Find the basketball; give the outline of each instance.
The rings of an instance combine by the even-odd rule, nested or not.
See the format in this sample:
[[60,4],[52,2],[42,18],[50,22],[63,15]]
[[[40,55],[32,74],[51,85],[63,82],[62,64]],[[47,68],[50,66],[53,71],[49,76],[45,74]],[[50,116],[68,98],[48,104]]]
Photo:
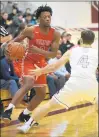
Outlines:
[[8,49],[10,57],[16,59],[22,59],[25,54],[25,50],[24,46],[20,43],[16,42],[12,42],[14,43],[10,43],[8,46]]

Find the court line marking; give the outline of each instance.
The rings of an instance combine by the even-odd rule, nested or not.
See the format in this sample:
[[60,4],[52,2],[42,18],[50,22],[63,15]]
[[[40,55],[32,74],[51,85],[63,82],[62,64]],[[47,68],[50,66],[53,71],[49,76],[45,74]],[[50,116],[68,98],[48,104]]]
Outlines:
[[[49,112],[45,117],[46,117],[58,114],[63,113],[65,112],[74,110],[79,109],[85,107],[87,107],[93,105],[92,103],[86,103],[84,104],[83,104],[75,106],[72,107],[67,110],[65,109],[60,109]],[[10,121],[12,122],[8,124],[3,123],[0,123],[0,128],[8,127],[9,126],[16,125],[20,123],[19,120],[12,120],[14,121]],[[0,121],[1,122],[1,119]]]

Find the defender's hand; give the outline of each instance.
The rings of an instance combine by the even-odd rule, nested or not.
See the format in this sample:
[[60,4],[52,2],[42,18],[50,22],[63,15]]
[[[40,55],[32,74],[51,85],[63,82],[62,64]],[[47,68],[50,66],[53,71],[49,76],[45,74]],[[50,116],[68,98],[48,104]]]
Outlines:
[[32,77],[36,77],[37,80],[38,76],[42,75],[42,72],[40,68],[36,65],[33,65],[37,68],[34,70],[29,70],[29,75],[34,76]]

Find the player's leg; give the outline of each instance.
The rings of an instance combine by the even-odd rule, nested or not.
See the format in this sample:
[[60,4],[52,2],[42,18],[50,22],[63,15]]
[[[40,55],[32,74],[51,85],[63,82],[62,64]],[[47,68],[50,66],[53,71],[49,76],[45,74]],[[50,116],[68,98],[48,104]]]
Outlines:
[[33,78],[25,76],[23,79],[23,83],[24,83],[22,87],[17,91],[11,102],[8,106],[4,113],[2,115],[2,119],[6,122],[10,122],[11,118],[11,115],[13,110],[17,104],[21,102],[23,98],[27,91],[31,89],[33,86]]
[[41,106],[35,109],[33,113],[33,118],[31,117],[23,126],[19,127],[18,126],[18,130],[24,133],[28,132],[28,131],[32,126],[33,123],[34,125],[34,120],[37,121],[44,117],[48,112],[55,108],[59,107],[59,104],[68,109],[70,107],[66,106],[68,105],[63,102],[66,101],[67,97],[66,99],[65,96],[66,98],[65,93],[66,92],[64,87],[57,93],[56,93],[48,103]]
[[[33,118],[30,118],[23,126],[19,127],[18,126],[19,131],[23,132],[24,133],[28,132],[34,122],[34,120],[38,121],[39,120],[45,116],[49,111],[55,107],[56,109],[59,103],[60,104],[64,106],[68,109],[69,108],[75,104],[81,101],[83,100],[81,99],[89,101],[93,98],[94,100],[95,95],[91,95],[91,97],[89,93],[90,89],[89,91],[84,90],[80,91],[82,90],[75,90],[78,89],[78,86],[76,87],[74,82],[74,85],[70,83],[72,82],[68,82],[67,85],[63,86],[65,87],[61,89],[59,93],[55,94],[51,100],[46,104],[42,106],[37,108],[34,112],[33,114]],[[72,86],[70,89],[70,85]],[[74,88],[75,87],[77,88]],[[82,122],[82,119],[81,120]]]
[[[44,99],[46,94],[46,76],[44,75],[42,75],[39,77],[38,78],[34,83],[35,88],[36,90],[36,94],[32,99],[29,104],[27,108],[20,114],[18,120],[19,118],[20,122],[24,122],[28,120],[29,119],[32,112]],[[42,64],[43,63],[39,64],[42,65]]]
[[49,102],[35,109],[34,114],[33,112],[33,117],[30,118],[24,125],[17,128],[20,132],[25,133],[27,133],[30,129],[36,120],[37,121],[41,119],[48,114],[48,111],[49,113],[52,109],[57,108],[59,107],[59,103],[53,98],[49,101],[47,101]]
[[[81,81],[81,79],[76,80],[75,78],[70,78],[69,80],[59,92],[60,93],[55,94],[51,100],[46,104],[36,109],[34,112],[33,118],[30,118],[23,126],[19,128],[19,130],[25,133],[26,131],[27,133],[29,129],[30,129],[32,125],[31,123],[33,123],[35,119],[37,121],[39,120],[47,114],[51,109],[55,107],[57,108],[57,102],[62,105],[66,107],[67,109],[74,105],[79,104],[77,103],[83,101],[81,100],[92,102],[92,100],[96,97],[97,99],[98,95],[98,91],[97,86],[98,88],[97,84],[91,83],[91,85],[88,85],[88,84],[87,80]],[[84,86],[82,84],[83,82]]]
[[46,86],[42,87],[35,88],[36,94],[29,103],[27,108],[19,115],[18,119],[22,122],[28,121],[31,116],[32,111],[44,100],[46,93]]
[[16,105],[16,104],[20,103],[20,102],[23,98],[27,91],[29,91],[33,86],[33,78],[32,77],[24,76],[23,79],[23,85],[17,92],[11,102],[15,107]]
[[46,93],[46,86],[42,87],[35,88],[36,90],[36,94],[32,99],[29,104],[27,108],[28,108],[28,110],[32,111],[33,110],[44,100]]

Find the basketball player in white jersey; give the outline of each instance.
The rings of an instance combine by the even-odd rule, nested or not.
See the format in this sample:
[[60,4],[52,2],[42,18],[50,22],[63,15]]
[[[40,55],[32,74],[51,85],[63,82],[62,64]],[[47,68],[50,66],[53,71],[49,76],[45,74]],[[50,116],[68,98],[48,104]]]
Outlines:
[[32,126],[34,121],[38,121],[39,120],[43,117],[53,108],[57,108],[57,106],[62,105],[68,109],[74,104],[79,101],[84,100],[88,101],[94,104],[96,101],[98,97],[98,84],[96,80],[96,76],[95,73],[98,63],[98,52],[96,49],[92,49],[91,46],[91,45],[94,41],[95,36],[93,32],[89,30],[84,30],[86,31],[81,32],[81,40],[82,42],[80,47],[73,48],[72,50],[68,51],[63,55],[59,61],[53,64],[48,65],[45,67],[40,69],[40,68],[33,70],[30,71],[31,76],[35,76],[37,77],[41,75],[42,74],[46,74],[52,72],[53,72],[63,65],[67,62],[70,61],[71,69],[72,67],[71,75],[70,79],[69,79],[61,90],[53,96],[51,100],[46,104],[42,106],[37,108],[34,112],[33,115],[23,126],[19,127],[18,126],[18,130],[24,133],[28,132],[28,131]]

